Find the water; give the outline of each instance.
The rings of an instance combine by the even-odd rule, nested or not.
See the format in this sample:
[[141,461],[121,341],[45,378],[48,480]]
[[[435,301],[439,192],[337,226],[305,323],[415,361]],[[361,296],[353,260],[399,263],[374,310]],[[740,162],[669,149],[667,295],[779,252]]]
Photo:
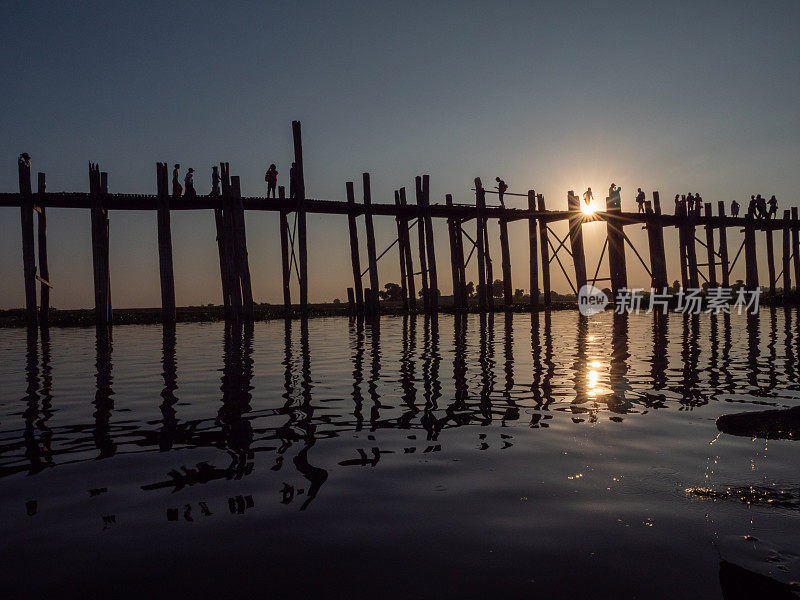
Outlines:
[[0,537],[3,541],[2,588],[32,596],[256,597],[501,597],[694,598],[747,597],[750,584],[762,589],[760,597],[790,595],[789,582],[800,580],[800,482],[795,441],[744,438],[718,433],[714,420],[721,414],[800,406],[800,316],[795,310],[771,309],[757,315],[581,317],[574,313],[424,318],[385,317],[377,328],[338,318],[225,329],[222,323],[178,325],[175,332],[152,326],[119,326],[110,339],[90,329],[56,329],[42,342],[23,330],[0,330]]

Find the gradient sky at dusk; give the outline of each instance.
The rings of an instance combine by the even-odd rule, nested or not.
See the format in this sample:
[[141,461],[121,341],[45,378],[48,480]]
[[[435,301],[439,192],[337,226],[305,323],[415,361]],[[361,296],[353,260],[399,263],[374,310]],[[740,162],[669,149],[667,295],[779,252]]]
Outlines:
[[[800,2],[439,2],[425,3],[341,2],[165,3],[13,3],[5,6],[0,35],[3,41],[0,190],[17,191],[16,156],[26,150],[33,156],[33,173],[46,171],[49,191],[87,191],[89,161],[97,161],[108,174],[112,192],[154,193],[156,160],[194,167],[198,192],[209,191],[211,164],[228,160],[246,195],[264,195],[264,168],[275,161],[285,185],[292,156],[291,120],[303,122],[307,194],[312,198],[345,199],[345,181],[354,180],[360,202],[362,172],[371,172],[373,202],[393,202],[392,190],[404,185],[412,191],[415,174],[431,173],[431,201],[443,203],[446,192],[458,202],[474,202],[469,188],[477,175],[488,185],[500,174],[514,191],[544,193],[549,208],[566,208],[566,192],[593,187],[600,202],[612,180],[623,188],[623,206],[632,211],[635,188],[658,189],[668,211],[675,193],[700,192],[706,201],[746,199],[751,193],[776,194],[783,208],[796,204],[800,134]],[[111,278],[115,307],[158,306],[159,284],[155,213],[111,212]],[[48,210],[52,302],[61,309],[93,305],[89,211]],[[179,305],[221,302],[213,214],[199,211],[173,215],[176,292]],[[309,216],[310,300],[342,299],[351,281],[346,218]],[[247,213],[247,234],[256,300],[281,301],[277,213]],[[0,308],[24,305],[19,209],[0,208]],[[510,225],[515,286],[527,288],[527,225]],[[442,222],[436,225],[441,291],[450,293],[448,239]],[[603,241],[601,224],[586,227],[587,262],[592,273]],[[376,230],[379,252],[395,238],[395,221],[379,217]],[[399,280],[395,251],[380,262],[381,282]],[[629,252],[629,284],[647,287],[649,278]],[[671,280],[677,278],[677,236],[667,232]],[[553,288],[565,292],[569,288],[554,262]],[[644,232],[630,231],[632,238],[647,256]],[[732,230],[728,243],[735,252],[742,237]],[[499,248],[494,248],[495,273],[499,274]]]

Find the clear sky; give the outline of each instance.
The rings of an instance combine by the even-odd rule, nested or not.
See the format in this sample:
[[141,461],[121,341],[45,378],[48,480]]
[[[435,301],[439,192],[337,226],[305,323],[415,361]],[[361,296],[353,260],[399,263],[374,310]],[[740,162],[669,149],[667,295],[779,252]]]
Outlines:
[[[736,2],[713,2],[278,2],[266,3],[147,2],[11,3],[3,9],[0,112],[0,190],[17,191],[16,156],[26,150],[33,156],[33,172],[47,172],[48,191],[87,191],[89,160],[108,172],[112,192],[155,193],[155,161],[195,168],[198,192],[209,191],[211,164],[228,160],[246,195],[264,195],[264,170],[271,161],[278,165],[280,184],[286,184],[292,155],[291,120],[303,122],[307,194],[312,198],[345,199],[345,180],[355,180],[359,200],[361,172],[371,172],[373,202],[393,202],[392,190],[404,185],[412,191],[415,174],[430,173],[433,203],[452,193],[457,203],[475,201],[469,190],[476,175],[487,185],[501,175],[513,191],[544,193],[549,208],[566,208],[566,190],[592,187],[601,201],[611,181],[623,187],[623,207],[634,209],[635,187],[659,190],[666,209],[675,193],[700,192],[706,201],[746,199],[751,193],[776,194],[783,208],[795,204],[800,143],[800,2]],[[155,214],[124,211],[111,214],[111,279],[116,307],[158,306],[160,299]],[[50,210],[47,217],[53,304],[61,309],[93,305],[89,211]],[[177,302],[181,305],[221,302],[212,213],[176,213],[172,219]],[[310,216],[309,289],[312,302],[344,297],[351,282],[346,218]],[[277,214],[247,213],[247,234],[256,300],[281,302]],[[24,305],[19,210],[0,208],[0,308]],[[527,225],[518,222],[510,226],[515,286],[528,288]],[[443,223],[436,226],[441,292],[450,293],[449,250]],[[586,226],[587,268],[593,273],[602,240],[601,225]],[[376,230],[379,252],[395,238],[395,221],[379,217]],[[399,279],[395,251],[379,263],[382,283]],[[629,284],[647,286],[648,278],[629,251]],[[554,262],[553,289],[569,291]],[[643,231],[629,233],[646,257]],[[668,253],[676,254],[676,235],[667,233]],[[728,244],[735,252],[741,236],[731,231]],[[677,278],[676,259],[670,255],[670,280]],[[495,273],[500,273],[499,248],[494,247]]]

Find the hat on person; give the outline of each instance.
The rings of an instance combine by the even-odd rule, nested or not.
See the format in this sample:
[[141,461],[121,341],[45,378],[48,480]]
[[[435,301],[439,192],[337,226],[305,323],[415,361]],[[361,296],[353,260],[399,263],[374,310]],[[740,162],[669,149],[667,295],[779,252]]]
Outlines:
[[20,156],[25,159],[29,159],[31,158],[29,154],[26,152],[25,152],[20,155]]
[[193,168],[189,168],[188,171],[188,172],[192,173],[190,172],[194,172],[194,169]]

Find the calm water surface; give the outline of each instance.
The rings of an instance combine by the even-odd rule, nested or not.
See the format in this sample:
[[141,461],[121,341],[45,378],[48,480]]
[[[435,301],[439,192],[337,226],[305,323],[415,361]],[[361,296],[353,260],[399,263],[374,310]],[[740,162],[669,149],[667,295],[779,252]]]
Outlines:
[[178,325],[174,331],[148,326],[119,326],[110,338],[89,329],[56,329],[44,341],[21,330],[0,330],[0,576],[4,590],[30,596],[342,597],[734,598],[752,584],[770,592],[759,597],[791,597],[790,582],[800,580],[800,480],[798,442],[719,435],[714,421],[720,414],[800,406],[800,316],[795,310],[771,309],[754,316],[617,316],[607,313],[586,319],[572,313],[424,318],[384,317],[376,327],[339,318],[227,328],[222,323]]

